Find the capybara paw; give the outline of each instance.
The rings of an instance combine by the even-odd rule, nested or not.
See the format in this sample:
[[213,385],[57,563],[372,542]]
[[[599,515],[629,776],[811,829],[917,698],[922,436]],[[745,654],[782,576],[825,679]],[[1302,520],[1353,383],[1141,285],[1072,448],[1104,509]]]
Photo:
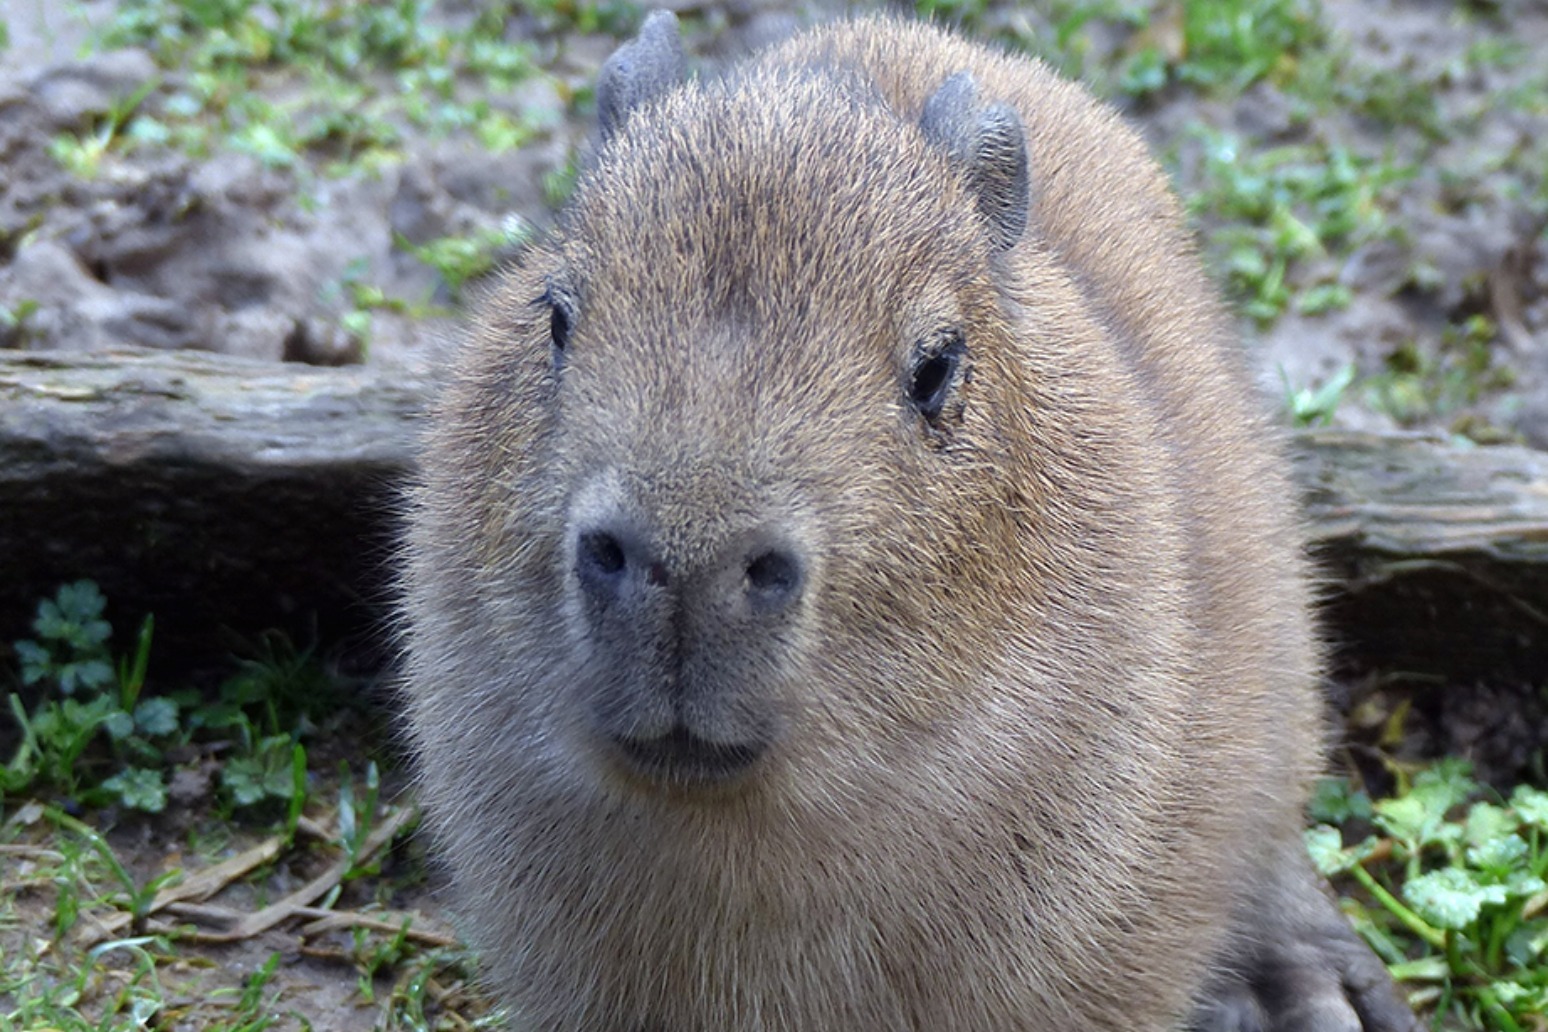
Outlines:
[[1247,955],[1235,958],[1231,974],[1220,977],[1198,1005],[1189,1032],[1414,1032],[1419,1025],[1398,994],[1381,962],[1341,919],[1287,942],[1262,942]]

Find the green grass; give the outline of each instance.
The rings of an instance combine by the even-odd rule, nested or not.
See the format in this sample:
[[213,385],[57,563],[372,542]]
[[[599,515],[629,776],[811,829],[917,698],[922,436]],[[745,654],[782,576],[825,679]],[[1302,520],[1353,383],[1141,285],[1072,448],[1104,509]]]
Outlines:
[[[1307,833],[1309,847],[1323,874],[1346,879],[1361,891],[1345,902],[1355,925],[1409,991],[1411,1001],[1462,1028],[1509,1032],[1543,1028],[1548,1008],[1548,792],[1521,785],[1505,798],[1486,791],[1472,780],[1465,762],[1448,759],[1402,783],[1398,796],[1374,802],[1341,782],[1324,786],[1313,812],[1320,824]],[[1338,825],[1367,830],[1346,834]]]
[[1317,0],[1190,0],[1186,3],[1169,3],[1158,0],[1053,0],[1024,15],[1007,18],[984,0],[914,0],[918,15],[966,28],[979,36],[994,36],[1043,58],[1070,76],[1084,79],[1100,93],[1145,97],[1176,86],[1197,87],[1213,92],[1238,93],[1259,80],[1292,83],[1301,73],[1303,55],[1312,54],[1328,42]]
[[1280,372],[1284,390],[1285,408],[1294,426],[1303,428],[1325,426],[1332,423],[1336,410],[1343,400],[1348,389],[1357,376],[1355,366],[1349,362],[1324,383],[1316,387],[1292,387],[1282,368]]
[[[148,1028],[197,1028],[206,1032],[251,1032],[271,1028],[331,1028],[331,1015],[298,1011],[278,953],[272,953],[248,976],[226,969],[218,954],[210,956],[181,929],[138,931],[131,926],[116,936],[96,941],[94,923],[148,902],[158,886],[175,881],[181,870],[144,882],[137,881],[102,834],[80,821],[54,811],[28,823],[25,813],[5,824],[0,846],[27,850],[22,860],[7,856],[5,882],[0,897],[0,1027],[25,1032],[140,1032]],[[460,947],[428,947],[409,938],[407,923],[384,927],[355,927],[330,947],[315,941],[305,950],[337,967],[340,985],[353,985],[359,1002],[382,1031],[493,1028],[494,1014],[471,987],[474,971],[470,955]],[[30,923],[42,902],[52,915],[47,928]],[[303,852],[291,850],[286,863],[305,863]],[[15,838],[38,840],[43,845],[22,847]]]
[[[19,729],[15,749],[0,774],[0,845],[6,876],[0,883],[0,1028],[31,1032],[126,1032],[148,1028],[194,1027],[222,1032],[329,1027],[329,1017],[292,1013],[279,954],[244,979],[222,969],[197,941],[197,924],[167,919],[185,887],[196,902],[215,890],[275,903],[324,864],[337,877],[309,906],[347,919],[335,935],[303,933],[314,956],[334,963],[383,1030],[471,1029],[493,1021],[487,1004],[473,990],[468,953],[437,934],[416,935],[415,913],[394,911],[396,895],[424,880],[423,861],[410,846],[388,847],[413,825],[413,812],[386,804],[377,763],[322,760],[338,750],[350,686],[280,635],[264,635],[216,686],[204,689],[158,684],[152,673],[153,620],[145,617],[123,655],[115,655],[105,599],[93,583],[81,580],[40,602],[28,636],[14,642],[15,685],[5,702]],[[197,890],[189,883],[255,848],[262,854],[221,883]],[[160,824],[174,809],[168,784],[190,774],[204,778],[210,791],[180,798],[175,823]]]
[[1237,93],[1261,80],[1292,85],[1302,71],[1302,56],[1327,44],[1319,7],[1315,0],[1192,0],[1184,4],[1162,8],[1140,22],[1141,33],[1118,64],[1117,81],[1122,93],[1142,97],[1178,84]]
[[154,624],[148,616],[139,627],[132,650],[115,661],[110,651],[111,628],[103,618],[106,601],[93,583],[84,581],[63,586],[54,597],[41,602],[32,626],[34,637],[15,641],[22,691],[10,692],[5,702],[20,731],[20,742],[0,774],[0,797],[41,796],[74,805],[116,805],[159,814],[167,804],[167,781],[176,756],[209,741],[222,742],[221,804],[233,809],[277,801],[291,806],[307,789],[296,767],[302,740],[341,692],[311,655],[274,636],[261,640],[257,657],[240,661],[238,672],[224,682],[213,700],[191,690],[145,694]]
[[1489,444],[1502,438],[1501,431],[1475,419],[1469,410],[1490,393],[1507,389],[1514,384],[1514,374],[1497,360],[1498,330],[1489,318],[1477,314],[1460,325],[1446,326],[1436,347],[1425,348],[1410,340],[1386,355],[1384,370],[1361,384],[1367,404],[1404,426],[1449,419],[1452,432]]
[[1364,157],[1344,147],[1320,144],[1288,145],[1259,150],[1232,135],[1199,128],[1195,134],[1202,151],[1200,188],[1187,199],[1191,210],[1207,226],[1206,239],[1214,266],[1224,271],[1228,289],[1245,314],[1266,327],[1291,307],[1309,315],[1348,305],[1350,290],[1330,276],[1303,281],[1294,275],[1301,266],[1316,259],[1341,256],[1391,231],[1387,208],[1393,187],[1411,177],[1414,171]]
[[[511,2],[482,5],[473,20],[452,29],[429,0],[398,0],[369,4],[337,0],[127,0],[101,33],[100,46],[145,46],[175,76],[102,125],[56,140],[52,149],[65,168],[86,177],[98,174],[104,156],[119,148],[172,147],[200,157],[222,148],[250,154],[272,168],[315,169],[326,175],[341,175],[399,160],[405,127],[442,134],[467,133],[495,152],[521,145],[553,112],[528,112],[499,106],[488,99],[508,96],[522,80],[541,74],[529,43],[505,39],[505,24],[516,8]],[[631,16],[621,8],[599,20],[623,25]],[[265,90],[283,82],[284,90]]]
[[[564,111],[529,109],[514,100],[525,80],[546,76],[554,88],[533,95],[557,97],[560,107],[585,100],[538,65],[532,40],[508,38],[507,23],[524,8],[511,0],[480,6],[465,16],[428,0],[390,0],[376,5],[337,0],[125,0],[98,36],[96,47],[146,46],[166,71],[93,124],[50,140],[49,151],[61,167],[83,180],[103,176],[113,163],[138,152],[175,150],[200,160],[221,151],[244,154],[294,178],[301,201],[317,192],[319,178],[375,174],[405,159],[405,149],[428,137],[468,139],[493,155],[521,148],[562,119]],[[468,280],[488,271],[513,250],[524,230],[499,229],[407,247],[436,270],[453,299]],[[390,296],[360,271],[324,288],[342,296],[340,327],[366,352],[377,311],[390,310],[412,316],[435,314],[430,298],[407,300]],[[553,33],[632,29],[641,14],[637,4],[549,3],[525,8]],[[0,343],[26,341],[28,312],[0,312]],[[561,172],[543,185],[557,199],[572,181]]]
[[[586,104],[586,93],[548,75],[532,43],[507,39],[506,22],[522,11],[555,37],[582,32],[628,33],[643,9],[635,3],[562,0],[481,5],[473,17],[454,22],[430,0],[361,4],[337,0],[128,0],[103,32],[102,45],[146,45],[175,76],[127,102],[93,127],[55,139],[52,149],[60,163],[82,177],[96,175],[119,151],[172,147],[200,156],[223,149],[244,153],[302,179],[367,171],[402,160],[402,149],[420,133],[466,136],[493,153],[523,147],[561,115],[500,102],[531,77],[549,77],[564,105]],[[1033,8],[992,6],[985,0],[915,0],[917,12],[1042,56],[1103,94],[1142,106],[1182,93],[1233,101],[1259,83],[1284,96],[1294,123],[1305,127],[1318,113],[1355,112],[1384,128],[1407,127],[1434,145],[1457,127],[1443,124],[1434,102],[1438,84],[1401,71],[1369,68],[1327,29],[1320,0],[1053,0]],[[1203,128],[1190,146],[1203,154],[1198,174],[1178,184],[1208,237],[1210,255],[1240,311],[1264,328],[1290,310],[1312,315],[1346,307],[1351,291],[1335,275],[1340,259],[1390,230],[1389,213],[1416,173],[1418,159],[1371,153],[1367,145],[1318,139],[1272,143]],[[439,271],[453,298],[467,279],[489,269],[507,243],[478,236],[418,244],[411,251]],[[369,342],[373,311],[405,305],[363,281],[340,285],[356,295],[341,325],[361,342]],[[1485,33],[1471,46],[1455,73],[1517,65],[1526,58],[1506,33]],[[573,172],[560,172],[544,184],[550,204],[560,204],[573,184]],[[1543,91],[1526,89],[1514,104],[1542,103]],[[1477,169],[1464,169],[1452,178],[1473,183]]]
[[483,276],[494,270],[502,259],[512,255],[528,237],[530,231],[524,222],[510,220],[504,225],[474,232],[465,236],[444,237],[418,245],[400,240],[399,245],[438,273],[440,279],[454,299],[460,299],[464,286],[470,281]]
[[605,32],[622,38],[633,32],[652,5],[624,0],[529,0],[526,9],[536,15],[547,32]]

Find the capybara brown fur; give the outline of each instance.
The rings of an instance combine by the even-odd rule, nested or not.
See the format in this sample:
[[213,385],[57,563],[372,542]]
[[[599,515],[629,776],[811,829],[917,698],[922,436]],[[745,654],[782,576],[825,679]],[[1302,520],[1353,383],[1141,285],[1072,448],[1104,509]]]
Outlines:
[[597,149],[558,228],[519,261],[481,306],[430,418],[404,551],[405,699],[427,813],[490,984],[520,1029],[602,1032],[1160,1032],[1396,1032],[1412,1024],[1377,959],[1352,935],[1309,867],[1299,833],[1307,787],[1320,765],[1319,656],[1286,461],[1163,175],[1116,115],[1030,59],[998,54],[926,25],[874,18],[816,28],[710,82],[685,79],[674,18],[659,12],[602,70]]

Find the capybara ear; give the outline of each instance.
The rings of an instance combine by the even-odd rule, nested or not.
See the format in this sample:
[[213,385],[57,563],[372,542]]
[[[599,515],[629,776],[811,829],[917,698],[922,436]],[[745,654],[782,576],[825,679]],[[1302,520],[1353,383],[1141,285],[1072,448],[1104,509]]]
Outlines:
[[955,162],[962,166],[977,197],[977,207],[987,222],[990,235],[997,250],[1009,249],[1019,239],[1027,225],[1029,201],[1028,155],[1020,119],[1014,109],[1003,103],[980,105],[977,85],[969,71],[961,71],[947,78],[925,104],[919,125],[930,142],[944,148]]
[[656,10],[647,17],[637,36],[614,52],[602,66],[597,86],[597,103],[602,139],[607,140],[622,126],[631,111],[661,95],[684,80],[686,73],[685,60],[675,15],[668,11]]

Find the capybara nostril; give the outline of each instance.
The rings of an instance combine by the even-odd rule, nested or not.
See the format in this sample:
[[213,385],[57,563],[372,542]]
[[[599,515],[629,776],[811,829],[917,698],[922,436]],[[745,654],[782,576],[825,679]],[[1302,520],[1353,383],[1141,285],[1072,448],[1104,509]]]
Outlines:
[[605,532],[598,531],[583,534],[580,539],[580,560],[599,575],[612,576],[622,573],[627,564],[624,548],[614,536]]
[[618,598],[627,592],[629,583],[636,580],[654,588],[665,588],[673,582],[665,563],[651,550],[644,538],[622,531],[598,529],[583,531],[577,536],[574,564],[575,572],[585,594],[597,602],[605,602]]
[[576,575],[587,595],[598,601],[608,601],[619,595],[629,571],[630,558],[624,545],[616,535],[604,530],[583,531],[577,538],[575,565]]
[[801,562],[789,552],[781,549],[770,549],[756,554],[747,561],[744,581],[749,598],[757,607],[769,609],[783,608],[800,599],[804,581]]

